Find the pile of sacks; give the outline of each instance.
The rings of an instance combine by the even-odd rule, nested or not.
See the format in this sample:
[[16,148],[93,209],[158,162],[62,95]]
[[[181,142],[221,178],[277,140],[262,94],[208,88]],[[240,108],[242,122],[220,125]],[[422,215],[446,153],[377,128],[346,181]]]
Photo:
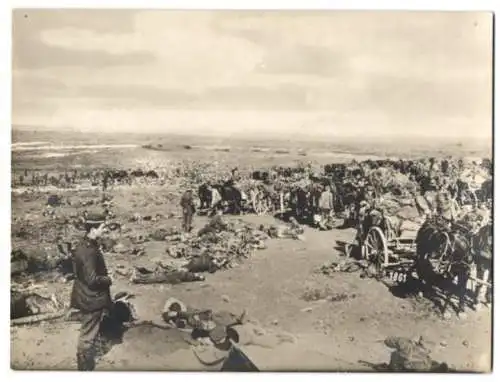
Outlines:
[[368,177],[373,185],[379,190],[385,193],[389,193],[393,195],[400,196],[411,195],[417,191],[418,187],[417,183],[411,180],[405,175],[391,168],[382,167],[369,172]]
[[419,211],[417,207],[415,198],[411,197],[402,198],[400,197],[396,197],[388,193],[381,196],[377,201],[377,207],[383,209],[386,216],[393,216],[405,221],[411,221],[417,223],[421,223],[424,217]]

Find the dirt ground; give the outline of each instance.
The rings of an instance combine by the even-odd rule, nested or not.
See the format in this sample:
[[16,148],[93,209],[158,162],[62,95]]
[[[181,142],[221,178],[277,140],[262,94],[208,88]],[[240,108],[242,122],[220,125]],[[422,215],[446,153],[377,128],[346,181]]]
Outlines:
[[[359,273],[337,273],[327,276],[316,271],[322,264],[343,258],[336,246],[337,241],[351,242],[355,231],[335,229],[326,233],[306,228],[305,241],[286,239],[267,240],[267,249],[256,252],[246,261],[234,268],[207,275],[206,281],[173,285],[134,285],[114,271],[135,265],[154,266],[154,260],[169,258],[165,253],[166,242],[146,242],[146,255],[141,256],[109,254],[107,260],[114,282],[111,292],[128,291],[136,295],[135,302],[140,318],[161,321],[161,311],[167,298],[175,297],[194,307],[228,310],[237,314],[243,311],[267,333],[284,333],[293,339],[282,343],[271,340],[266,346],[256,343],[241,347],[261,370],[371,370],[369,365],[388,362],[390,353],[382,342],[388,336],[423,337],[434,358],[462,371],[489,371],[491,348],[491,310],[470,311],[465,319],[460,320],[454,316],[445,320],[437,316],[426,301],[395,297],[386,285],[373,279],[361,279]],[[172,331],[163,331],[131,329],[125,336],[122,344],[116,345],[98,363],[97,370],[208,370],[195,357],[191,348],[185,341],[179,340]],[[75,351],[79,325],[72,322],[58,321],[23,327],[11,327],[11,364],[14,369],[76,369]],[[118,189],[113,190],[117,216],[130,216],[136,211],[143,214],[159,212],[167,216],[169,212],[178,213],[177,208],[169,199],[167,188],[161,192],[146,188]],[[41,214],[42,202],[48,196],[43,194],[28,201],[13,199],[13,211],[20,216],[25,213]],[[302,295],[314,289],[345,297],[332,301],[306,301]],[[57,291],[59,297],[68,299],[71,283],[45,282],[46,289]],[[243,220],[255,223],[273,224],[273,217],[245,215]],[[179,217],[175,216],[156,224],[180,226]],[[205,217],[196,217],[196,228],[201,228],[206,221]]]

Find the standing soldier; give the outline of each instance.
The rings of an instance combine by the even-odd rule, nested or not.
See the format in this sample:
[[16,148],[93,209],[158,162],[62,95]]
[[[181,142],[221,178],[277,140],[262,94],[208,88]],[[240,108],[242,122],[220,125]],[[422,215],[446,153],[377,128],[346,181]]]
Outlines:
[[108,186],[109,180],[109,174],[108,170],[106,170],[103,172],[102,181],[102,188],[103,192],[106,192]]
[[95,367],[95,352],[96,340],[99,334],[101,322],[111,308],[112,302],[110,294],[110,288],[112,281],[108,275],[104,258],[97,240],[106,232],[104,216],[86,216],[84,223],[86,232],[86,236],[76,249],[74,253],[73,264],[75,279],[71,296],[71,307],[78,309],[81,313],[81,325],[77,348],[77,365],[79,371],[92,371]]
[[329,184],[329,188],[332,195],[333,205],[332,213],[336,213],[337,204],[338,198],[338,192],[337,187],[334,181],[332,179]]
[[319,211],[320,209],[321,220],[319,224],[320,228],[326,230],[326,224],[331,218],[334,205],[333,200],[333,195],[330,188],[325,184],[322,188],[318,203]]
[[182,195],[180,204],[182,208],[183,218],[183,228],[185,232],[190,232],[192,229],[192,224],[193,216],[195,212],[196,208],[195,207],[194,198],[192,190],[188,190]]
[[104,170],[102,174],[102,202],[104,203],[106,200],[106,191],[108,187],[109,181],[109,174],[108,170]]

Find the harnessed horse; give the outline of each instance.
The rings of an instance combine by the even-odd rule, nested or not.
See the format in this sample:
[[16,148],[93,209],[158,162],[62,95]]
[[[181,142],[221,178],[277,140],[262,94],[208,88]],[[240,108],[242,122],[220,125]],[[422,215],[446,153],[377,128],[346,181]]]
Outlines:
[[[419,278],[422,284],[422,291],[430,292],[434,286],[441,286],[447,290],[447,303],[454,290],[459,299],[458,312],[463,312],[465,307],[465,298],[467,285],[474,259],[472,255],[472,239],[475,234],[465,227],[455,223],[451,223],[440,217],[433,217],[426,220],[417,233],[416,242],[416,260],[415,267]],[[452,283],[456,276],[457,284]]]
[[239,214],[243,213],[243,202],[248,197],[231,182],[226,182],[221,185],[214,185],[212,186],[219,194],[221,198],[219,204],[227,205],[229,213],[235,214]]

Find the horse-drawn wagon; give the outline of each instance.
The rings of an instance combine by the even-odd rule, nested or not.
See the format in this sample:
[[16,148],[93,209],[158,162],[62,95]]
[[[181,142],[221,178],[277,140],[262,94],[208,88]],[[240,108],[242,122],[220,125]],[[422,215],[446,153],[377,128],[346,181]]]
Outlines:
[[398,216],[388,216],[383,209],[374,208],[362,205],[359,212],[356,237],[353,243],[346,244],[345,252],[349,256],[354,248],[358,248],[362,258],[368,261],[375,266],[377,273],[381,275],[392,269],[403,269],[414,264],[414,255],[416,248],[416,238],[419,225],[411,220],[406,220]]
[[415,221],[405,220],[398,216],[387,215],[384,209],[371,207],[367,207],[366,212],[360,214],[355,242],[346,245],[346,254],[350,256],[354,247],[359,248],[360,255],[373,267],[377,276],[382,278],[392,271],[397,277],[397,282],[404,282],[415,274],[420,282],[422,292],[431,292],[434,287],[447,291],[447,302],[454,290],[459,298],[458,311],[464,311],[468,283],[473,282],[475,291],[472,297],[472,305],[478,304],[478,294],[483,290],[492,288],[490,277],[492,242],[491,222],[478,228],[463,225],[462,222],[451,222],[439,216],[429,216],[420,224]]

